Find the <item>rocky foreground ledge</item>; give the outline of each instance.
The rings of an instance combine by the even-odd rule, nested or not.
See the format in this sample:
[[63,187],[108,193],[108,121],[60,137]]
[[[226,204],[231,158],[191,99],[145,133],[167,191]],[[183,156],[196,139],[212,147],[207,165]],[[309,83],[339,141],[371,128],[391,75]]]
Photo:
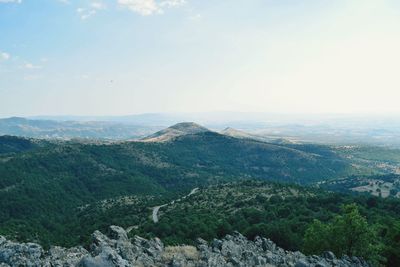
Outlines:
[[53,247],[46,252],[40,245],[33,243],[18,243],[10,241],[0,236],[0,267],[13,266],[37,266],[56,267],[79,266],[83,267],[144,266],[202,267],[209,266],[217,267],[224,266],[277,266],[312,267],[335,266],[345,267],[350,266],[369,267],[368,263],[358,258],[344,257],[338,260],[330,251],[321,256],[306,256],[299,252],[286,251],[276,246],[271,240],[258,237],[253,241],[248,240],[237,231],[232,235],[228,235],[220,241],[216,239],[209,243],[201,239],[197,240],[197,246],[165,246],[158,238],[147,240],[137,236],[129,240],[125,229],[112,225],[107,236],[98,231],[94,232],[92,236],[92,243],[89,250],[79,247],[67,248]]

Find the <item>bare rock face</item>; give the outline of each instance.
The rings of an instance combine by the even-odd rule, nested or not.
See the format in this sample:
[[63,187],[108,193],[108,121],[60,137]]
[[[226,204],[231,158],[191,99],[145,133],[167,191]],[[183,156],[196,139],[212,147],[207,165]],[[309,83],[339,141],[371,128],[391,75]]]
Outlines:
[[38,266],[55,267],[69,267],[76,266],[83,256],[88,254],[88,251],[81,247],[75,247],[67,249],[60,247],[53,247],[48,251],[44,251],[40,245],[33,243],[18,243],[7,240],[3,237],[0,236],[0,267],[11,266],[23,266],[34,267]]
[[336,258],[332,252],[326,252],[321,256],[306,256],[299,252],[290,252],[276,246],[271,240],[259,237],[252,241],[248,240],[244,236],[237,232],[227,236],[221,240],[215,239],[210,243],[198,238],[196,246],[164,246],[159,238],[149,240],[136,236],[130,240],[125,230],[117,226],[111,226],[108,236],[98,231],[93,233],[89,251],[81,247],[66,248],[53,247],[46,252],[40,245],[33,243],[19,243],[8,240],[0,236],[0,267],[21,266],[37,267],[41,266],[50,267],[113,267],[146,266],[197,267],[218,267],[222,266],[233,267],[262,266],[309,267],[323,267],[334,266],[347,267],[351,266],[362,267],[369,267],[370,265],[362,259],[354,257],[350,258],[346,256],[340,259]]

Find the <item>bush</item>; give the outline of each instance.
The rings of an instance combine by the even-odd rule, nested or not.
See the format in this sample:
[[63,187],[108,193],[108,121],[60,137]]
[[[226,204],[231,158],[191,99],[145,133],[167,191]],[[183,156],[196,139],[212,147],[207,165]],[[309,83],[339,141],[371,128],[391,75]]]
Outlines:
[[324,224],[317,220],[316,220],[310,225],[306,231],[304,239],[304,251],[309,254],[320,254],[326,250],[331,250],[338,256],[348,255],[349,256],[357,256],[362,257],[374,263],[378,263],[383,261],[383,259],[380,255],[381,244],[377,243],[377,234],[373,227],[369,225],[365,217],[360,214],[356,205],[354,204],[344,205],[342,209],[342,215],[337,215],[331,223]]

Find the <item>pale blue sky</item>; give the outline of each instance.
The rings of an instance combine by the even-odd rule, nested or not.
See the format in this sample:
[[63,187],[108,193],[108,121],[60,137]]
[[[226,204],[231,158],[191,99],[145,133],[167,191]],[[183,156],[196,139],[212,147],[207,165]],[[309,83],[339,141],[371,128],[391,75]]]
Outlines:
[[246,0],[95,0],[0,0],[0,116],[55,115],[116,115],[153,112],[249,111],[256,112],[305,113],[400,113],[400,74],[400,5],[398,0]]

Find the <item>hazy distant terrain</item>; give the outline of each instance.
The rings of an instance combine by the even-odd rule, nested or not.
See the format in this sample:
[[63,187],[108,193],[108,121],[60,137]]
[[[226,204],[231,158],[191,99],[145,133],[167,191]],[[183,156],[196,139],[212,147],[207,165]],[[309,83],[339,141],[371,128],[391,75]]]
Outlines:
[[45,120],[36,120],[14,117],[12,118],[0,119],[0,135],[10,135],[35,138],[58,139],[96,139],[119,140],[135,139],[143,137],[161,128],[156,126],[141,126],[119,122],[105,121],[67,121]]
[[400,119],[393,117],[373,117],[369,119],[362,117],[316,116],[301,117],[258,113],[248,113],[218,112],[216,113],[160,114],[144,114],[125,116],[41,116],[26,118],[12,118],[0,119],[0,135],[11,135],[40,138],[50,138],[69,139],[74,138],[119,140],[140,139],[166,127],[184,121],[193,121],[213,130],[237,137],[244,137],[264,141],[281,140],[296,143],[312,143],[346,145],[363,144],[393,147],[400,147]]

